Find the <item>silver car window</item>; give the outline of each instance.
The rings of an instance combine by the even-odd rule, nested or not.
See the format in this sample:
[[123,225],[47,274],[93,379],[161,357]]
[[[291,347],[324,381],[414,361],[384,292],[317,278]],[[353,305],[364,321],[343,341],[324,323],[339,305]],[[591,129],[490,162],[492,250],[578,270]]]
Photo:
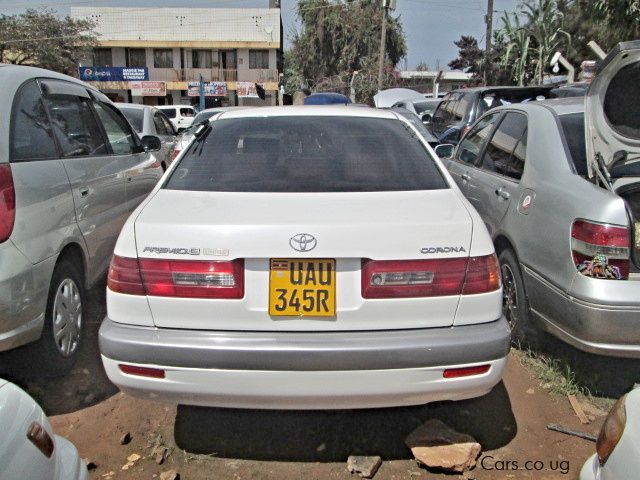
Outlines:
[[54,159],[58,157],[53,136],[53,132],[42,101],[40,91],[34,80],[23,86],[16,95],[12,112],[11,121],[10,161],[16,161]]
[[45,99],[45,104],[49,112],[53,131],[63,157],[72,157],[94,155],[103,155],[107,153],[107,149],[103,135],[91,107],[91,102],[90,98],[84,98],[68,95],[47,95]]
[[482,148],[500,114],[492,114],[482,118],[462,140],[457,150],[457,158],[462,162],[475,165],[477,162]]
[[107,105],[100,102],[95,102],[95,107],[99,117],[102,122],[112,149],[112,152],[117,155],[122,155],[135,153],[139,150],[135,135],[131,129],[127,121],[114,109]]
[[[525,152],[523,152],[521,147],[518,152],[519,159],[513,159],[513,153],[527,129],[527,117],[523,114],[512,112],[508,112],[503,119],[493,135],[483,154],[482,169],[519,180],[521,176],[524,163],[524,157],[526,153],[526,143],[523,145]],[[515,168],[513,162],[518,162]]]

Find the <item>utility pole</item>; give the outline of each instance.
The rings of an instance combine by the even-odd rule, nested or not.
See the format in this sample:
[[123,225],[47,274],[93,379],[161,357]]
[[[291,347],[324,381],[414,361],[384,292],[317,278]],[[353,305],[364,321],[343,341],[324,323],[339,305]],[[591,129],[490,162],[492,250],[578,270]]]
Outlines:
[[486,40],[485,57],[484,76],[483,80],[485,85],[491,82],[491,77],[490,73],[491,65],[491,60],[490,56],[491,52],[492,30],[493,18],[493,0],[488,0],[487,9],[487,13],[485,17],[486,27]]
[[378,91],[382,90],[383,78],[383,71],[385,55],[386,39],[386,34],[387,14],[389,6],[389,0],[382,0],[383,4],[382,18],[381,39],[379,58],[378,83]]

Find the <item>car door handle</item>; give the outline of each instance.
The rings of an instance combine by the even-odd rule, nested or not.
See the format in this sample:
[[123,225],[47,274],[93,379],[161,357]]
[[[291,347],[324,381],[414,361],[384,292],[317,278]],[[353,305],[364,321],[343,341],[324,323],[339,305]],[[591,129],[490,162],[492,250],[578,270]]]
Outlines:
[[461,175],[461,179],[466,182],[470,181],[471,177],[470,175],[465,173]]
[[81,187],[80,189],[79,187],[79,193],[81,198],[87,197],[89,194],[89,188],[85,187]]
[[510,194],[503,188],[505,187],[501,187],[497,189],[496,188],[495,193],[496,195],[506,200],[510,198]]

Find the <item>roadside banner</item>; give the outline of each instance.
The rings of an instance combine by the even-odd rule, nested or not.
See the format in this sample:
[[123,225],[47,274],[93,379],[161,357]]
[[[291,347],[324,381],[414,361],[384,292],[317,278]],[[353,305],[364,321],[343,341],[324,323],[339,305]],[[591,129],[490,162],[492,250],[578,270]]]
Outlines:
[[252,82],[237,82],[237,96],[240,98],[259,98],[256,88],[256,83]]
[[[227,82],[203,82],[204,86],[204,94],[206,97],[225,96],[227,95]],[[188,82],[188,96],[192,97],[200,95],[200,82],[197,81],[193,82]]]
[[141,96],[145,97],[150,96],[158,96],[162,97],[166,96],[166,82],[160,81],[141,81],[137,82],[131,82],[131,94],[134,96]]
[[86,81],[137,81],[148,80],[148,67],[79,67],[79,71],[80,79]]

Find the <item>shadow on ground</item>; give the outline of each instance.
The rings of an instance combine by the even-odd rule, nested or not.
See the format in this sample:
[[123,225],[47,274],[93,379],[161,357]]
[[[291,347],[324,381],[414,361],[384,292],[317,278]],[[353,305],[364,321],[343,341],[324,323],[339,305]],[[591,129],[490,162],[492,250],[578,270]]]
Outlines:
[[632,359],[601,356],[580,351],[546,333],[532,350],[558,360],[560,369],[572,372],[575,381],[579,386],[587,389],[592,395],[616,399],[631,390],[635,383],[640,383],[640,359]]
[[0,353],[0,377],[7,379],[18,385],[30,394],[41,406],[48,416],[72,412],[96,404],[119,391],[108,379],[100,361],[98,342],[98,329],[106,313],[105,293],[106,287],[104,280],[88,291],[84,314],[84,336],[78,361],[69,375],[56,378],[45,377],[32,360],[34,353],[33,344],[9,351]]
[[425,406],[366,410],[316,411],[281,411],[221,409],[185,406],[178,406],[174,435],[178,447],[194,454],[214,454],[218,457],[241,459],[310,462],[342,462],[349,454],[379,455],[386,460],[413,458],[403,439],[414,429],[430,418],[438,418],[459,431],[473,435],[488,451],[510,443],[516,434],[517,429],[508,394],[502,382],[487,395],[481,398],[457,402],[442,402]]

